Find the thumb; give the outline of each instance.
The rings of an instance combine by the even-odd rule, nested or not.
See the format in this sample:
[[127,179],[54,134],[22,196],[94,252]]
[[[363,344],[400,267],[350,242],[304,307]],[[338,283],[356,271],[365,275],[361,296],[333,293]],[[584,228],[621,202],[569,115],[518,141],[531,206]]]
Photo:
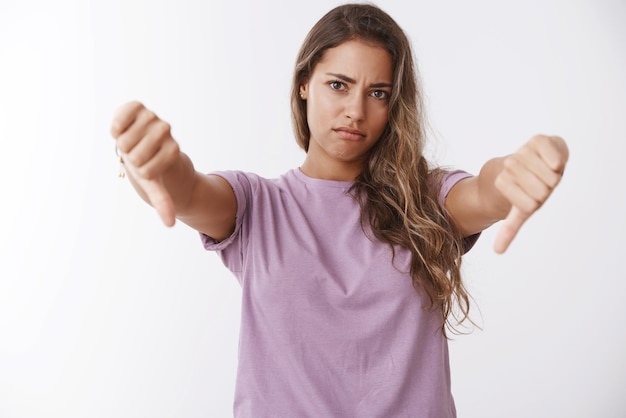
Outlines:
[[523,224],[528,218],[528,216],[516,207],[514,205],[507,216],[504,220],[496,236],[494,247],[495,253],[501,254],[505,252]]
[[173,202],[170,196],[162,182],[161,179],[151,179],[149,180],[142,180],[142,185],[141,186],[146,194],[151,204],[155,209],[159,215],[162,221],[166,226],[171,227],[175,224],[175,212]]

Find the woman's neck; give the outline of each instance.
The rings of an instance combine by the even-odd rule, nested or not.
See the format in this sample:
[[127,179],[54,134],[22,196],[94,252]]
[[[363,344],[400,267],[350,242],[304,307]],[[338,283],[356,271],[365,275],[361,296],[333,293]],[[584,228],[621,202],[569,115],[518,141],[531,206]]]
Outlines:
[[301,171],[308,177],[326,180],[341,181],[353,181],[360,175],[363,170],[363,163],[359,162],[353,162],[347,163],[334,160],[321,161],[318,159],[309,158],[308,154],[300,168]]

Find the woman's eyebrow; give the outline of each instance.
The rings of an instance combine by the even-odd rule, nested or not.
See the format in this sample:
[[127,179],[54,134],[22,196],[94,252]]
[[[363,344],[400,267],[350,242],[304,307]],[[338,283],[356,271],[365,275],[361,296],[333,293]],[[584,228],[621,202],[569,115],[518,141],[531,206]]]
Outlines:
[[[351,84],[355,84],[356,80],[352,78],[342,74],[332,73],[327,73],[325,74],[334,77]],[[394,86],[390,83],[380,82],[382,83],[374,83],[369,86],[370,87],[377,88],[386,87],[391,88]]]

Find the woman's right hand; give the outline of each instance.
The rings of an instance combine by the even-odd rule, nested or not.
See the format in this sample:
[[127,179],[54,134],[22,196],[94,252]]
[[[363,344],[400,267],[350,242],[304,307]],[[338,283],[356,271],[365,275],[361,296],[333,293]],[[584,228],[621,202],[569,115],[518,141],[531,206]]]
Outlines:
[[165,225],[173,226],[175,222],[175,213],[173,200],[164,183],[164,175],[181,157],[179,145],[171,136],[170,125],[157,117],[155,113],[147,109],[141,102],[130,102],[121,106],[115,113],[111,127],[111,133],[116,142],[116,146],[123,160],[124,166],[133,185],[144,199],[154,207]]

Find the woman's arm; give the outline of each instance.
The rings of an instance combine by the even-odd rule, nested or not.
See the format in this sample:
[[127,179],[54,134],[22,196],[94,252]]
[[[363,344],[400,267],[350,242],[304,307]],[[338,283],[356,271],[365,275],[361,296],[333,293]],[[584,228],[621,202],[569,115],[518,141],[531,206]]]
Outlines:
[[480,232],[499,220],[505,220],[497,237],[494,248],[499,254],[505,251],[523,224],[547,199],[560,181],[569,156],[569,152],[565,141],[557,136],[536,135],[516,152],[508,156],[489,160],[482,168],[478,176],[461,181],[450,190],[445,205],[448,213],[459,230],[466,236]]
[[171,135],[170,126],[138,102],[131,102],[120,107],[113,119],[111,131],[124,162],[125,169],[131,183],[139,195],[156,209],[166,226],[172,226],[177,218],[199,231],[217,240],[223,240],[230,235],[235,226],[236,203],[234,192],[225,180],[217,176],[208,176],[197,172],[188,156],[180,151],[178,144]]

